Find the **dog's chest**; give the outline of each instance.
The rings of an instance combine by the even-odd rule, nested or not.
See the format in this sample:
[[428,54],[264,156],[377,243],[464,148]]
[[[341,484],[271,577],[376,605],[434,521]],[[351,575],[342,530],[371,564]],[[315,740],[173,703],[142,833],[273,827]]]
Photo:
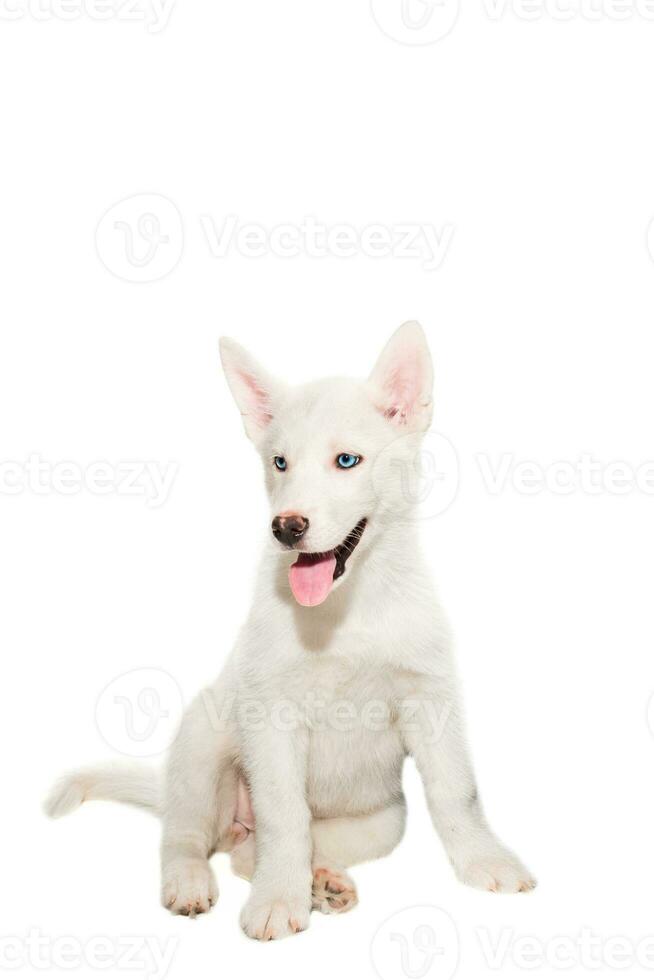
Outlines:
[[304,717],[309,733],[308,797],[315,815],[326,816],[336,813],[358,813],[386,805],[389,799],[400,792],[401,769],[404,752],[396,724],[396,692],[393,679],[378,668],[353,669],[341,663],[324,661],[309,673],[310,681],[304,692]]

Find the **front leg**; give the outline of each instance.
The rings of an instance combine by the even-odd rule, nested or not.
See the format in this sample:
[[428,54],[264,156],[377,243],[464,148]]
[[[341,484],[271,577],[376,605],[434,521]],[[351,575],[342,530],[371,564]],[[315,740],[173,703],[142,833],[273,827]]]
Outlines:
[[279,730],[268,724],[263,731],[244,733],[242,741],[242,762],[248,779],[256,826],[255,836],[256,856],[250,896],[241,914],[241,925],[248,936],[260,940],[279,939],[308,928],[312,901],[312,889],[310,813],[306,798],[306,785],[308,733],[305,727],[296,726],[291,730]]
[[444,694],[442,688],[430,681],[420,685],[404,703],[405,717],[402,724],[402,705],[400,709],[400,723],[406,748],[414,758],[423,782],[431,818],[459,879],[468,885],[495,892],[524,892],[532,890],[537,882],[514,854],[501,843],[487,824],[478,795],[464,734],[457,694],[453,686]]
[[161,902],[175,914],[194,916],[209,910],[218,898],[218,889],[208,860],[231,825],[235,804],[236,780],[228,762],[234,756],[234,742],[229,732],[216,732],[206,707],[207,697],[215,697],[214,692],[204,692],[195,699],[185,714],[168,759],[163,797],[161,858],[162,870]]

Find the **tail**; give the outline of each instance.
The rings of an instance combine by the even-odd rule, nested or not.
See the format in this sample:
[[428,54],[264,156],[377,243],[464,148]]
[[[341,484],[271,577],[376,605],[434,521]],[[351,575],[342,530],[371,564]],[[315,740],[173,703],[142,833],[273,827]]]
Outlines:
[[112,800],[138,806],[159,813],[161,808],[161,781],[159,773],[149,766],[137,763],[107,763],[103,765],[83,768],[64,774],[53,787],[44,804],[45,814],[53,818],[62,816],[71,812],[87,800]]

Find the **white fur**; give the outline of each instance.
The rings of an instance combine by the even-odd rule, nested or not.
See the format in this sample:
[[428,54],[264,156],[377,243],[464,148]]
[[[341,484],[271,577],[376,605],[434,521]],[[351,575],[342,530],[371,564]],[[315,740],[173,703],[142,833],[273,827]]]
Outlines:
[[[405,809],[401,780],[404,757],[411,753],[423,780],[430,813],[458,877],[468,884],[495,891],[527,891],[535,884],[530,874],[493,834],[483,816],[465,743],[448,630],[422,559],[406,479],[431,416],[433,370],[420,325],[408,322],[392,336],[367,383],[334,378],[291,389],[274,380],[233,340],[220,342],[224,371],[249,435],[262,457],[272,517],[288,510],[310,520],[301,548],[312,553],[335,549],[364,516],[368,526],[324,604],[305,608],[295,601],[288,585],[288,568],[297,553],[285,550],[269,535],[259,570],[252,609],[223,673],[188,709],[168,762],[163,792],[154,774],[97,770],[74,774],[56,788],[48,805],[53,816],[66,812],[86,798],[115,798],[152,807],[162,814],[163,902],[174,911],[192,914],[207,910],[218,896],[207,858],[217,849],[231,851],[234,870],[253,881],[241,921],[246,934],[259,939],[278,938],[308,927],[311,905],[324,911],[344,911],[357,901],[346,867],[388,853],[403,836]],[[337,469],[334,460],[343,451],[363,457],[353,470]],[[276,454],[287,458],[287,472],[277,472],[272,461]],[[248,816],[244,782],[249,788],[256,824]],[[369,723],[374,705],[376,724]]]

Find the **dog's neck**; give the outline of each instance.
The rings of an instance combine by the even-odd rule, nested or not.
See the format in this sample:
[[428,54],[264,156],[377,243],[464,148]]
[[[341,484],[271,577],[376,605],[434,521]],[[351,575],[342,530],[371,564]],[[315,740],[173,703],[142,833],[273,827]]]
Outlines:
[[276,621],[285,629],[289,627],[289,618],[303,645],[317,650],[328,648],[332,636],[341,631],[378,632],[385,616],[391,608],[406,609],[408,597],[429,603],[431,596],[431,585],[419,543],[418,522],[404,520],[400,522],[390,521],[376,526],[372,522],[370,538],[357,547],[346,577],[341,584],[335,586],[329,596],[321,605],[309,608],[299,605],[293,597],[288,584],[288,573],[292,555],[271,550],[266,553],[260,566],[252,615],[258,619],[266,618],[268,628]]

